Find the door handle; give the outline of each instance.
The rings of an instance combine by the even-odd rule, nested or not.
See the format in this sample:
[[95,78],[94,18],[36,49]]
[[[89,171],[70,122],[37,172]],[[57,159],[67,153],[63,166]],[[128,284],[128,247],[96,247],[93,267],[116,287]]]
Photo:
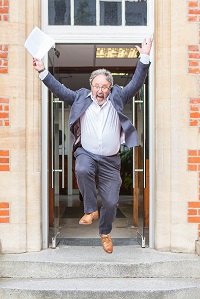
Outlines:
[[[135,147],[133,147],[133,188],[135,188]],[[135,97],[133,97],[133,116],[132,114],[133,124],[135,128]]]
[[144,127],[143,128],[143,170],[144,170],[143,174],[144,188],[146,188],[146,96],[145,83],[143,86],[143,103],[144,101],[143,106],[144,107],[143,114],[144,114],[143,119],[144,119],[143,122]]
[[53,103],[53,93],[51,93],[51,155],[52,167],[51,165],[52,173],[52,188],[54,188],[54,141],[53,143],[54,135],[54,118]]
[[61,101],[62,113],[62,188],[64,188],[64,179],[65,169],[64,165],[65,153],[65,143],[64,145],[65,140],[64,135],[65,137],[65,128],[64,113],[64,103],[65,102]]
[[138,104],[143,104],[143,169],[135,169],[135,149],[133,146],[133,189],[135,186],[135,173],[138,172],[143,172],[143,178],[144,188],[146,188],[146,99],[145,88],[145,84],[144,84],[142,89],[143,91],[142,99],[137,100],[136,101],[134,96],[133,101],[133,124],[135,127],[135,106],[138,102]]
[[[52,149],[52,188],[54,188],[54,172],[61,172],[62,174],[62,188],[64,188],[65,166],[64,168],[65,150],[65,130],[64,111],[64,102],[59,100],[54,100],[53,98],[53,94],[51,94],[51,117],[52,121],[51,126],[51,131]],[[61,146],[62,154],[62,165],[61,169],[55,169],[54,160],[54,121],[53,122],[54,116],[54,104],[61,104],[61,113],[62,119],[61,117],[62,135],[62,142]]]

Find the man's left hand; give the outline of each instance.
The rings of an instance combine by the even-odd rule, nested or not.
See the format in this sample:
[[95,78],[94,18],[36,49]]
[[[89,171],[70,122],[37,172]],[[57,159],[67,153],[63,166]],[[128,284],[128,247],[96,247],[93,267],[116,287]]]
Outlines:
[[150,55],[150,53],[153,41],[153,37],[151,38],[145,38],[141,46],[142,47],[136,46],[137,50],[141,53],[139,54],[146,54]]

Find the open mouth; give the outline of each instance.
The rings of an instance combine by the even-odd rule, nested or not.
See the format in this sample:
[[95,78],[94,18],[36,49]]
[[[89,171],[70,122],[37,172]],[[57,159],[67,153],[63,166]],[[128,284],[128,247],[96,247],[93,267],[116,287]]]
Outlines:
[[97,96],[96,96],[98,100],[103,100],[104,99],[104,95],[102,94],[97,94]]

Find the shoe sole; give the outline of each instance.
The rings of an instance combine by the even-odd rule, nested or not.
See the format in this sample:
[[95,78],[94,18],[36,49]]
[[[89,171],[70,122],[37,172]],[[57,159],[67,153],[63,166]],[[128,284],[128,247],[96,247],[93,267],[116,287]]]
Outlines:
[[95,216],[92,220],[92,221],[88,223],[87,221],[87,223],[83,222],[80,222],[79,220],[79,224],[84,225],[88,225],[92,224],[93,221],[99,218],[97,217],[99,216]]

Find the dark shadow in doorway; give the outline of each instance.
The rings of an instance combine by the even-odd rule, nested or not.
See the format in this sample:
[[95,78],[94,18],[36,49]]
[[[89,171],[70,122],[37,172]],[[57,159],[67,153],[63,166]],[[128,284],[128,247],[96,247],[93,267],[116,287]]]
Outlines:
[[[102,246],[100,238],[58,238],[58,246]],[[138,243],[136,238],[112,238],[113,244],[115,246],[122,246],[135,245],[139,247],[140,247]]]
[[[81,218],[83,215],[84,213],[82,205],[81,207],[66,207],[63,213],[62,218]],[[117,212],[116,218],[126,218],[124,214],[123,214],[119,208],[118,207]]]

